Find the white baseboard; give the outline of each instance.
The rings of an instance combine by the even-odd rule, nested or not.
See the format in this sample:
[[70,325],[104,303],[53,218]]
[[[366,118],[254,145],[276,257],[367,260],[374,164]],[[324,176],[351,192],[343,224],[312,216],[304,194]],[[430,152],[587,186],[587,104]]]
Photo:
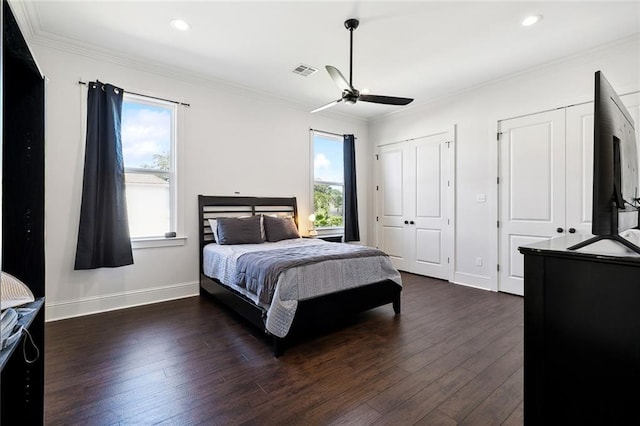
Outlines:
[[191,283],[184,283],[160,287],[156,287],[119,293],[51,303],[45,302],[45,320],[46,322],[81,316],[160,302],[199,295],[199,282],[193,282]]
[[491,278],[486,276],[472,274],[459,272],[454,273],[454,283],[457,284],[480,289],[492,291],[497,291],[497,289]]

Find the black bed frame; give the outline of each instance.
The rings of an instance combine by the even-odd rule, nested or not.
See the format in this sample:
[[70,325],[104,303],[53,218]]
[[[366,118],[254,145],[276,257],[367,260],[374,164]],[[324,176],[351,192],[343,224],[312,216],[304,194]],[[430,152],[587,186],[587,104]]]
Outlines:
[[317,326],[323,322],[323,318],[328,318],[338,313],[347,315],[362,312],[392,302],[395,314],[400,314],[401,304],[400,300],[401,286],[389,280],[374,283],[310,299],[299,301],[295,317],[289,335],[283,339],[272,335],[265,329],[266,311],[238,292],[203,274],[203,248],[214,240],[208,219],[219,217],[242,216],[261,214],[291,214],[298,224],[296,197],[257,197],[211,196],[198,195],[199,206],[200,262],[200,296],[213,296],[220,302],[262,330],[273,338],[273,350],[276,357],[282,355],[288,336],[295,330],[305,329],[309,326]]

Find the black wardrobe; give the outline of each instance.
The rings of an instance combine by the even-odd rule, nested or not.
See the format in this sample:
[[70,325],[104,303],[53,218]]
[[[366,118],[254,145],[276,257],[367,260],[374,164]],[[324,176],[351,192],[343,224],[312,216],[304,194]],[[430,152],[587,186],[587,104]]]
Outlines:
[[2,120],[1,125],[2,169],[2,270],[13,275],[28,285],[39,303],[28,328],[40,353],[36,361],[30,364],[25,361],[21,341],[2,366],[0,387],[1,407],[1,423],[8,425],[17,424],[34,425],[43,424],[44,370],[44,312],[43,301],[45,293],[44,208],[44,79],[21,33],[8,3],[3,0],[0,24],[2,29],[1,66]]

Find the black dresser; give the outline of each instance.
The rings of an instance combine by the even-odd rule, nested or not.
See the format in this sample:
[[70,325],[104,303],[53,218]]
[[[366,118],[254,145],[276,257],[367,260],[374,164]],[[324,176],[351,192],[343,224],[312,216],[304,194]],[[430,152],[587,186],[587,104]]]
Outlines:
[[570,235],[519,248],[525,259],[524,286],[525,319],[524,338],[524,417],[526,425],[559,424],[598,424],[605,425],[640,424],[640,256],[631,252],[614,254],[573,251],[565,249],[587,237]]

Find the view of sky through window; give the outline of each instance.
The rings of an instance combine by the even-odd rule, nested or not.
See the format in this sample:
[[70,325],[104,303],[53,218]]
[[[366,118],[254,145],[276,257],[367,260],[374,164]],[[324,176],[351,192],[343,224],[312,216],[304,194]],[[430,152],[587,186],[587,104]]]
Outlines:
[[328,182],[343,182],[343,144],[342,140],[338,140],[326,137],[320,134],[316,134],[314,138],[314,177],[315,181]]
[[175,119],[174,108],[155,101],[137,101],[137,96],[125,96],[123,104],[121,130],[125,173],[126,193],[130,235],[133,238],[157,237],[174,230],[172,218],[174,214],[171,203],[173,187],[172,182],[174,174],[172,159],[173,137]]
[[132,168],[154,167],[154,155],[169,155],[171,148],[172,117],[170,108],[129,101],[123,102],[122,119],[122,132],[123,154],[125,167]]
[[314,224],[319,229],[341,227],[343,223],[344,174],[343,155],[343,138],[327,136],[320,133],[314,133],[313,147],[314,171],[314,204],[313,209],[315,216]]

